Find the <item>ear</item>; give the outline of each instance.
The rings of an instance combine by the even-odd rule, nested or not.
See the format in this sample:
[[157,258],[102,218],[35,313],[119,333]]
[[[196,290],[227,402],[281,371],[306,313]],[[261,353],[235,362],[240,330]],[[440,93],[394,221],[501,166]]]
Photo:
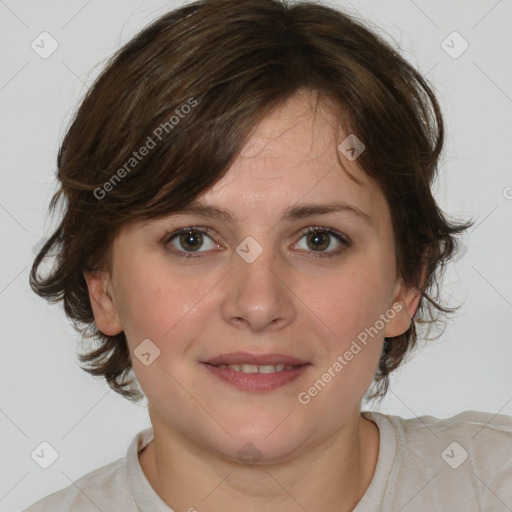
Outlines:
[[[410,327],[412,319],[416,313],[421,299],[421,290],[417,287],[406,286],[402,278],[398,278],[393,295],[392,306],[386,315],[389,319],[384,329],[385,337],[389,338],[398,336],[406,332]],[[425,268],[422,269],[421,279],[422,287],[425,280]],[[395,314],[392,316],[392,311]]]
[[96,324],[99,330],[104,334],[112,336],[120,333],[123,329],[119,319],[111,288],[110,273],[102,271],[88,271],[83,273],[88,286],[89,296]]

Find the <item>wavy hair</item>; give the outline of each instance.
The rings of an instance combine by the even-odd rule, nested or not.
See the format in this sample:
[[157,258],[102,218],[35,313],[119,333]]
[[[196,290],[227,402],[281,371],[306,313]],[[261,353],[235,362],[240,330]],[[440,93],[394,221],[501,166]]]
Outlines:
[[[397,271],[407,284],[421,289],[421,302],[407,333],[386,340],[368,398],[383,398],[388,390],[390,373],[399,367],[418,340],[416,324],[434,324],[439,313],[454,312],[439,303],[439,278],[457,247],[456,235],[473,225],[451,223],[439,208],[431,192],[444,142],[443,118],[433,89],[394,47],[356,17],[316,2],[287,2],[283,0],[201,0],[165,14],[145,28],[112,56],[78,107],[60,147],[57,160],[59,188],[50,202],[50,213],[62,201],[64,207],[61,222],[35,258],[30,275],[31,289],[51,302],[62,301],[66,314],[85,339],[93,339],[98,345],[79,357],[85,371],[104,378],[112,389],[134,402],[144,397],[134,375],[125,333],[107,336],[96,327],[83,271],[110,268],[112,243],[121,226],[134,220],[159,218],[181,209],[223,177],[257,124],[268,112],[305,87],[333,100],[347,129],[365,142],[366,150],[357,158],[360,166],[381,188],[390,206],[396,250]],[[56,259],[51,270],[42,276],[41,265],[50,256]],[[156,144],[140,159],[136,157],[151,140]],[[426,270],[424,282],[420,281],[422,267]]]

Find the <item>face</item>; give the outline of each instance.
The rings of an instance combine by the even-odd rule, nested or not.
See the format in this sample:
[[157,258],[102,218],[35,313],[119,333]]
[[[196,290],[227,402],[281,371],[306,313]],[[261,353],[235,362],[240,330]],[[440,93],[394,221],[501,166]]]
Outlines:
[[[195,445],[234,460],[250,441],[264,460],[283,460],[324,440],[359,415],[361,400],[374,378],[384,339],[407,331],[419,297],[417,290],[407,289],[396,274],[394,241],[389,207],[381,191],[354,162],[339,154],[344,165],[362,184],[355,183],[343,170],[336,154],[338,145],[347,135],[336,129],[336,119],[326,104],[315,113],[309,94],[302,92],[265,117],[225,176],[199,198],[201,205],[229,210],[231,219],[185,211],[164,219],[125,226],[114,242],[112,271],[86,275],[97,324],[106,335],[125,331],[132,357],[135,374],[147,397],[154,429],[185,438]],[[316,206],[339,203],[341,209],[327,213],[302,210],[302,214],[284,216],[285,210],[306,204]],[[180,228],[190,228],[191,233],[175,234]],[[247,367],[218,365],[251,364]]]

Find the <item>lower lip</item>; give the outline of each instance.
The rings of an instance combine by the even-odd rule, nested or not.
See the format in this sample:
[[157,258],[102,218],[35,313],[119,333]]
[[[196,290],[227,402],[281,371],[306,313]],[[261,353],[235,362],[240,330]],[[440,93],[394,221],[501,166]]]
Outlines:
[[221,368],[205,363],[201,363],[212,373],[219,378],[230,384],[238,389],[246,391],[270,391],[281,387],[292,382],[304,373],[311,364],[306,364],[278,372],[270,373],[245,373],[233,370],[227,367]]

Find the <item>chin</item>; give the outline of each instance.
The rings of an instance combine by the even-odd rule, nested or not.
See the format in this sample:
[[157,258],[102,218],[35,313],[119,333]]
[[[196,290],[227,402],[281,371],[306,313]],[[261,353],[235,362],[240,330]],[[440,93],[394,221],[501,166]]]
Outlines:
[[229,430],[233,437],[226,435],[205,442],[213,447],[225,457],[248,465],[265,463],[275,463],[288,459],[312,437],[305,431],[304,425],[296,430],[288,423],[280,423],[283,417],[271,423],[267,422],[235,423],[231,424]]

